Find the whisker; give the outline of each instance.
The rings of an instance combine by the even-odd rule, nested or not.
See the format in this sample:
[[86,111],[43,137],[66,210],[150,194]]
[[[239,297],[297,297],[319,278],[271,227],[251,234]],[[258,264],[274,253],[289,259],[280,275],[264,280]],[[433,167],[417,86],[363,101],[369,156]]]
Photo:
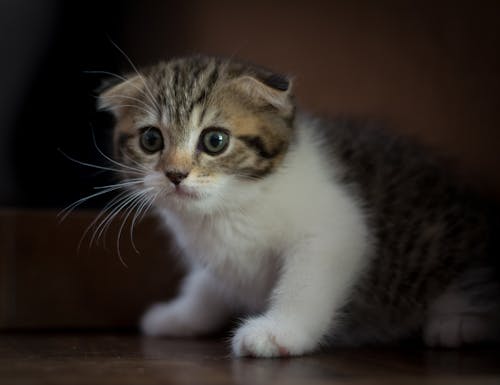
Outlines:
[[149,113],[150,114],[154,116],[158,113],[154,112],[156,111],[150,110],[151,106],[147,103],[140,99],[133,97],[125,95],[109,95],[111,96],[102,95],[101,98],[113,99],[114,98],[122,99],[126,99],[139,102]]
[[59,152],[69,160],[80,165],[89,167],[101,170],[110,171],[118,173],[123,173],[126,171],[124,170],[117,169],[115,168],[102,166],[76,160],[76,159],[71,157],[65,153],[60,149],[58,149]]
[[63,209],[57,214],[58,217],[62,216],[60,220],[60,222],[64,221],[67,217],[76,207],[90,199],[119,189],[121,188],[121,186],[117,186],[115,187],[110,187],[106,190],[95,193],[88,196],[80,199],[75,202],[74,202]]
[[95,240],[100,240],[104,231],[109,225],[114,218],[120,211],[124,207],[131,201],[134,199],[139,192],[132,192],[126,191],[125,194],[108,209],[103,220],[95,227],[91,238],[89,243],[89,247],[91,247]]
[[130,204],[133,204],[135,200],[141,198],[141,196],[149,192],[153,188],[151,187],[145,190],[135,192],[130,194],[118,203],[115,207],[94,231],[91,241],[91,244],[95,238],[97,241],[103,237],[103,235],[105,240],[107,230],[114,219],[122,210]]
[[[134,209],[138,207],[142,203],[144,199],[147,199],[147,196],[143,195],[144,196],[139,196],[132,204],[131,202],[129,209],[125,212],[125,216],[119,229],[116,243],[118,255],[120,256],[121,254],[120,249],[120,245],[121,235],[125,225],[127,221]],[[136,253],[139,253],[134,243],[132,238],[132,244],[133,248]]]
[[154,106],[157,108],[159,113],[161,112],[161,109],[158,103],[156,102],[154,97],[144,78],[138,70],[137,68],[128,55],[111,39],[109,39],[112,44],[126,59],[136,73],[142,81],[146,90],[148,93]]
[[[137,206],[141,203],[143,198],[145,194],[149,193],[152,188],[140,192],[142,194],[135,197],[135,198],[126,204],[130,204],[130,206],[125,213],[123,218],[122,223],[119,228],[116,242],[117,252],[119,258],[122,263],[125,264],[122,257],[121,252],[120,245],[121,235],[124,228],[130,215]],[[137,248],[133,244],[134,249],[137,251]]]
[[[88,74],[96,74],[112,76],[112,77],[116,78],[125,82],[129,81],[131,79],[128,79],[123,76],[108,71],[100,70],[84,70],[83,73]],[[138,90],[140,90],[139,87]]]
[[91,131],[92,135],[93,143],[100,155],[113,164],[126,169],[140,173],[144,171],[148,171],[145,167],[141,165],[141,167],[139,168],[132,167],[128,165],[119,162],[105,154],[98,145],[96,139],[93,127],[91,124]]
[[166,188],[162,188],[154,197],[141,215],[139,219],[139,221],[142,221],[144,217],[150,209],[154,202],[158,197],[159,196],[166,191]]
[[261,178],[253,176],[253,175],[242,173],[236,173],[234,175],[243,179],[251,180],[253,181],[257,181],[261,180]]
[[131,196],[131,192],[127,190],[118,195],[116,200],[105,206],[105,207],[99,215],[95,222],[99,219],[102,218],[102,219],[97,226],[92,226],[94,230],[91,237],[89,241],[89,247],[91,247],[95,240],[97,235],[97,232],[101,226],[103,226],[111,215],[116,211],[119,211],[119,207]]
[[136,160],[134,159],[124,152],[123,152],[122,156],[124,157],[131,162],[137,165],[138,167],[143,169],[143,173],[144,172],[148,173],[152,171],[148,169],[143,165]]
[[133,248],[136,253],[136,254],[140,254],[135,244],[133,236],[134,228],[137,219],[139,214],[141,211],[150,200],[154,198],[151,197],[143,197],[140,204],[137,208],[132,218],[130,226],[130,240]]
[[136,247],[135,244],[133,235],[134,231],[134,227],[137,222],[140,222],[151,206],[161,192],[161,191],[149,198],[147,197],[146,196],[144,200],[143,198],[143,202],[137,209],[131,222],[130,229],[130,237],[131,243],[136,253],[139,254],[139,252]]
[[[124,196],[129,194],[129,191],[122,191],[121,193],[111,199],[103,208],[100,212],[94,219],[87,227],[83,233],[79,241],[77,249],[78,253],[80,251],[82,243],[91,228],[93,228],[100,218],[102,218],[107,212],[107,211],[121,200]],[[89,243],[89,248],[91,245],[91,243]]]
[[142,111],[147,113],[148,114],[152,114],[148,110],[140,106],[135,105],[131,104],[120,104],[118,105],[114,105],[108,108],[112,110],[120,108],[128,107],[135,108]]
[[139,184],[143,183],[143,178],[137,178],[129,181],[113,184],[109,185],[99,186],[94,187],[94,189],[103,189],[113,187],[124,187]]
[[[149,95],[145,94],[144,90],[140,88],[131,82],[132,79],[129,79],[125,77],[108,71],[96,70],[87,70],[82,73],[93,74],[107,75],[118,79],[124,82],[125,83],[130,83],[129,85],[131,86],[142,94],[149,98]],[[157,107],[155,103],[155,107],[158,108],[158,105]]]

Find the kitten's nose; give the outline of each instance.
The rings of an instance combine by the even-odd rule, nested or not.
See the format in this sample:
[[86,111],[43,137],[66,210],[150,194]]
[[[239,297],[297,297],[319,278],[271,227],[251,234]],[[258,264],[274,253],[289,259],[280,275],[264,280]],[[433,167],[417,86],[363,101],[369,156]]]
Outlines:
[[179,185],[182,181],[184,179],[188,176],[188,173],[184,173],[175,171],[167,172],[165,174],[170,181],[175,185]]

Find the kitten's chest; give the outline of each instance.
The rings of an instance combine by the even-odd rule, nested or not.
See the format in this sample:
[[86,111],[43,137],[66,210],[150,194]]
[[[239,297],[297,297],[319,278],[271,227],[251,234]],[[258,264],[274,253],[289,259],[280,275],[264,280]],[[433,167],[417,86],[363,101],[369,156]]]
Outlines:
[[208,268],[225,280],[236,280],[241,283],[255,281],[256,276],[265,277],[273,270],[279,253],[276,242],[271,237],[272,232],[269,223],[265,225],[256,223],[252,217],[242,215],[229,218],[209,218],[194,220],[168,217],[168,222],[176,237],[178,243],[186,257],[192,262]]

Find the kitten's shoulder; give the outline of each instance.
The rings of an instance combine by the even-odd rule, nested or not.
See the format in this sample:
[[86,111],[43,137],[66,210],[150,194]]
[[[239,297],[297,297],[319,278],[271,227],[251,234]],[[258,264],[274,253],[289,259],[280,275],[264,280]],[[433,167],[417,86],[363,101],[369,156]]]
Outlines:
[[452,161],[435,149],[425,145],[423,141],[409,135],[400,133],[380,121],[374,120],[355,119],[347,117],[340,117],[328,119],[322,118],[316,118],[300,112],[297,116],[297,126],[302,130],[313,136],[321,151],[328,157],[330,161],[340,165],[343,171],[342,176],[349,181],[356,181],[361,182],[370,180],[375,177],[379,177],[387,182],[393,178],[411,179],[426,175],[452,183],[456,176],[456,168]]
[[429,160],[434,158],[429,150],[425,148],[419,140],[408,135],[398,133],[380,120],[359,119],[346,116],[341,116],[330,118],[313,116],[300,111],[297,115],[297,125],[299,129],[307,131],[314,136],[323,149],[332,153],[341,160],[348,161],[354,157],[369,154],[375,157],[392,155],[394,158],[409,155],[416,155],[420,158],[424,157]]

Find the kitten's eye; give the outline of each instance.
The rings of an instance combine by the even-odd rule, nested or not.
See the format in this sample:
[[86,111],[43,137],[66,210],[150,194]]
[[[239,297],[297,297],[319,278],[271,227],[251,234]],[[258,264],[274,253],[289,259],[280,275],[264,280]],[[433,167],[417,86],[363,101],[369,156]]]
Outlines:
[[200,138],[200,144],[201,150],[211,155],[216,155],[222,153],[227,147],[229,143],[229,134],[226,130],[215,128],[211,128],[203,131]]
[[147,127],[142,129],[142,133],[140,137],[140,144],[143,150],[148,153],[154,153],[162,150],[164,146],[163,141],[163,137],[161,133],[157,128],[153,127]]

